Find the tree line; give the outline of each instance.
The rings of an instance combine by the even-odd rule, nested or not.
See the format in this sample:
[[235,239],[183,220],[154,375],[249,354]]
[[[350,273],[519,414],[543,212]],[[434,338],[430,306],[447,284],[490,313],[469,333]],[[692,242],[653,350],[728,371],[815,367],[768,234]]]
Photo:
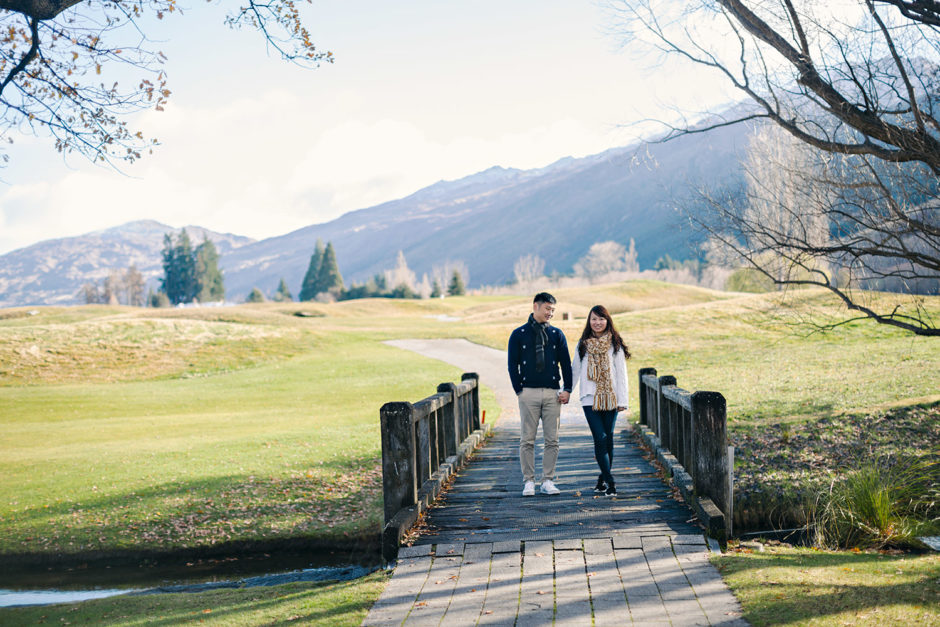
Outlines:
[[[432,269],[433,281],[426,273],[419,282],[414,272],[409,269],[403,252],[399,251],[395,267],[378,273],[363,283],[352,283],[349,287],[345,286],[332,242],[325,243],[318,238],[302,282],[298,300],[303,301],[321,300],[326,301],[349,300],[367,298],[393,298],[412,299],[462,295],[466,293],[466,265],[461,262],[448,262]],[[292,294],[283,277],[271,300],[281,302],[294,300]],[[254,287],[246,302],[263,302],[267,298],[259,288]]]

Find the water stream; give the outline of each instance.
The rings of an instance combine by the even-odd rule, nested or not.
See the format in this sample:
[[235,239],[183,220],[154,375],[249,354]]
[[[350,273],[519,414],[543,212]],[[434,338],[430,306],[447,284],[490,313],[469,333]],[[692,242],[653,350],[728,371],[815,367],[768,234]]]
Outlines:
[[346,563],[338,563],[337,556],[292,554],[275,556],[261,555],[198,560],[182,563],[143,563],[121,566],[81,567],[64,569],[0,574],[0,607],[70,603],[125,594],[150,594],[205,591],[213,589],[279,585],[285,583],[304,581],[345,581],[362,577],[379,568],[378,559],[364,559],[360,556],[344,556]]

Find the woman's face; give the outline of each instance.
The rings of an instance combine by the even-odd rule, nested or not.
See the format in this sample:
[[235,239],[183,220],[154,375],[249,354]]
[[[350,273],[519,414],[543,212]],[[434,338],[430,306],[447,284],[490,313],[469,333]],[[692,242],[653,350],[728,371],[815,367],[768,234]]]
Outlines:
[[600,335],[606,330],[607,326],[607,321],[604,317],[596,315],[595,313],[591,312],[589,316],[589,323],[591,328],[594,335]]

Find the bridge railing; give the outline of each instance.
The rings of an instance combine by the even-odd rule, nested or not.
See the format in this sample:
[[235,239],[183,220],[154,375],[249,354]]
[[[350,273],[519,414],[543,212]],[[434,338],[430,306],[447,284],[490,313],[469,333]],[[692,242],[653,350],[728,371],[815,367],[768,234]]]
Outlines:
[[380,409],[383,467],[383,495],[384,503],[383,556],[388,562],[395,559],[402,538],[415,523],[418,517],[437,496],[444,482],[462,465],[484,435],[480,419],[479,378],[476,373],[463,373],[461,383],[440,383],[435,394],[416,402],[388,402]]
[[660,449],[660,461],[672,471],[673,481],[708,528],[708,534],[724,545],[731,534],[732,508],[732,454],[727,444],[726,401],[720,393],[702,391],[690,392],[677,387],[675,377],[668,375],[658,377],[655,368],[644,368],[639,371],[640,415],[640,432],[654,450]]

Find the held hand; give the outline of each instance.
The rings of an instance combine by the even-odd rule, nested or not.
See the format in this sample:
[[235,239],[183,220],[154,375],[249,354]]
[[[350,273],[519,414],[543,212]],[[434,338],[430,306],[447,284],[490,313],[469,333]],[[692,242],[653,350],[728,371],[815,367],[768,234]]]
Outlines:
[[570,396],[569,392],[565,391],[560,391],[558,395],[559,402],[562,404],[566,404],[569,402]]
[[622,406],[618,406],[616,409],[616,410],[618,413],[626,410],[626,407]]

